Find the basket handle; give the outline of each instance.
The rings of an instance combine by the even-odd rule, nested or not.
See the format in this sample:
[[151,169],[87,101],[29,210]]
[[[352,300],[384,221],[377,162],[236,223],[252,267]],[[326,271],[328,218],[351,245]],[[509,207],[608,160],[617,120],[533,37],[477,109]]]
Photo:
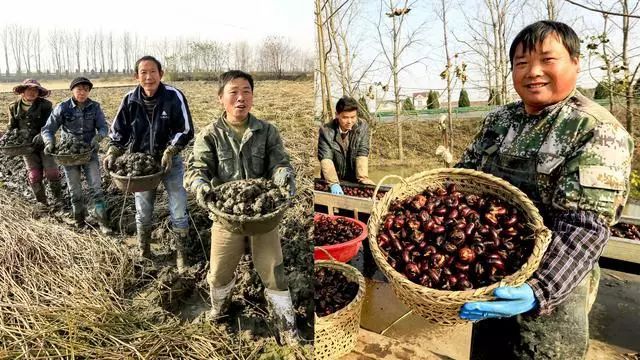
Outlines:
[[405,179],[398,175],[390,174],[385,176],[377,183],[377,184],[374,190],[374,192],[372,196],[373,205],[375,205],[377,201],[377,194],[380,188],[386,180],[392,178],[396,178],[403,182],[406,185],[408,185]]
[[318,246],[319,247],[314,247],[314,249],[318,249],[326,255],[333,261],[337,261],[327,250],[322,247]]

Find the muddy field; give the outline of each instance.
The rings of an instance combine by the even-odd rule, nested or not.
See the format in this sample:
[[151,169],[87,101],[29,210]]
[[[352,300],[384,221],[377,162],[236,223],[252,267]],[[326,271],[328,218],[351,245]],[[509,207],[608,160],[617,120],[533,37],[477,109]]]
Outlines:
[[[310,347],[292,349],[275,347],[273,327],[268,318],[260,281],[250,262],[250,255],[246,255],[238,271],[240,278],[235,290],[230,315],[222,325],[212,327],[203,314],[209,307],[208,290],[205,278],[208,265],[209,231],[211,222],[190,194],[188,207],[191,219],[189,253],[192,265],[185,276],[177,276],[172,255],[173,235],[170,229],[166,195],[160,186],[156,203],[153,251],[156,257],[154,262],[141,262],[129,253],[135,246],[134,206],[132,196],[124,196],[111,185],[108,175],[103,175],[103,184],[115,235],[107,238],[100,249],[113,247],[127,254],[121,279],[102,279],[100,272],[111,265],[96,265],[96,275],[106,282],[102,290],[113,293],[105,302],[91,305],[93,310],[99,312],[100,306],[117,307],[119,316],[139,315],[131,320],[131,329],[127,329],[126,320],[115,327],[100,328],[99,332],[119,345],[95,344],[104,347],[103,358],[108,358],[114,349],[125,349],[133,357],[145,357],[171,354],[170,349],[179,349],[179,354],[200,358],[209,345],[203,345],[197,352],[181,343],[191,337],[202,337],[220,340],[226,346],[213,352],[213,357],[232,358],[288,357],[303,358],[310,355]],[[253,114],[276,125],[291,156],[297,175],[298,194],[280,226],[286,269],[297,314],[297,324],[304,339],[309,341],[313,339],[312,245],[309,240],[312,221],[312,198],[311,177],[313,170],[312,154],[308,151],[310,138],[315,134],[312,118],[313,87],[311,82],[265,81],[256,83]],[[69,208],[38,212],[32,207],[33,199],[26,182],[26,171],[21,159],[0,156],[0,199],[8,205],[25,199],[23,213],[28,214],[27,223],[52,224],[49,232],[53,238],[77,233],[70,225]],[[0,329],[0,358],[4,350],[10,358],[26,352],[33,356],[38,350],[48,354],[72,354],[91,357],[101,352],[82,352],[92,347],[75,338],[73,331],[59,324],[59,334],[54,341],[45,341],[38,332],[30,333],[19,324],[22,319],[2,312],[0,324],[15,322],[14,327]],[[215,119],[220,113],[216,84],[208,82],[180,82],[170,84],[182,90],[186,95],[197,131]],[[93,88],[91,98],[101,103],[107,119],[113,118],[122,97],[131,87]],[[139,323],[155,329],[169,344],[163,349],[140,340],[148,329]],[[35,290],[21,299],[9,299],[0,292],[0,301],[11,303],[17,309],[25,303],[39,303],[37,284]],[[38,235],[0,232],[0,254],[8,253],[8,247],[15,246],[14,237]],[[76,317],[78,308],[60,306],[51,312]],[[69,96],[68,90],[54,90],[50,98],[54,104]],[[99,235],[90,228],[80,231],[80,238],[90,242]],[[10,93],[0,93],[0,104],[7,104],[16,97]],[[4,130],[8,121],[6,111],[0,114],[0,129]],[[38,326],[45,328],[55,321],[44,316]],[[7,228],[11,219],[0,216],[0,228]],[[57,299],[57,303],[73,302],[74,293],[67,298]],[[171,326],[157,330],[155,320]],[[35,268],[32,276],[51,270]],[[172,332],[183,333],[171,344]],[[0,257],[0,268],[4,267],[7,257]],[[25,331],[25,336],[12,336],[21,329]],[[32,311],[50,311],[45,306]],[[47,288],[52,285],[42,281],[40,285]],[[190,151],[188,147],[183,154],[185,158]],[[115,280],[119,289],[112,289]]]

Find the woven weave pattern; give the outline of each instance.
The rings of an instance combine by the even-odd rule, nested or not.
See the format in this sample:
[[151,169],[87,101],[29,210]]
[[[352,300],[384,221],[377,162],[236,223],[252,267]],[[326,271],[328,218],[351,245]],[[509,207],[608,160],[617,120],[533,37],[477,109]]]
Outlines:
[[215,207],[213,203],[209,203],[209,209],[212,214],[211,218],[225,229],[233,233],[242,234],[249,236],[253,235],[266,233],[274,229],[281,221],[287,208],[289,203],[287,202],[275,211],[264,215],[251,217],[234,215],[226,213]]
[[[441,324],[450,325],[467,322],[458,317],[459,309],[465,302],[491,300],[493,290],[500,286],[518,286],[524,283],[536,270],[549,243],[551,232],[544,226],[542,217],[530,199],[521,191],[502,179],[482,172],[472,170],[447,168],[427,171],[413,175],[397,184],[374,206],[368,223],[370,247],[377,265],[388,279],[401,302],[418,314],[430,321]],[[460,192],[495,196],[515,207],[524,215],[525,222],[532,230],[535,244],[532,253],[525,264],[515,273],[506,277],[501,281],[485,287],[464,291],[449,291],[432,289],[412,282],[392,267],[386,260],[386,256],[377,244],[377,239],[381,225],[393,199],[404,199],[428,189],[432,190],[453,183]],[[398,176],[390,175],[381,180],[379,186],[388,178]]]
[[27,144],[23,144],[19,145],[9,146],[0,147],[0,151],[6,155],[9,156],[13,156],[26,155],[34,152],[34,149],[31,143]]
[[133,176],[131,177],[118,175],[112,172],[110,174],[113,183],[122,191],[126,193],[140,192],[152,190],[156,189],[162,179],[164,173],[161,171],[151,175],[141,176]]
[[61,155],[53,154],[52,155],[57,163],[62,166],[74,166],[87,164],[91,158],[92,151],[87,151],[87,152],[80,154]]
[[349,353],[355,348],[359,334],[361,310],[364,298],[365,288],[365,283],[364,278],[357,269],[351,266],[340,262],[319,260],[315,262],[315,267],[321,267],[330,268],[339,271],[349,280],[358,284],[358,292],[355,297],[347,306],[332,314],[322,317],[315,316],[314,337],[314,359],[336,359]]

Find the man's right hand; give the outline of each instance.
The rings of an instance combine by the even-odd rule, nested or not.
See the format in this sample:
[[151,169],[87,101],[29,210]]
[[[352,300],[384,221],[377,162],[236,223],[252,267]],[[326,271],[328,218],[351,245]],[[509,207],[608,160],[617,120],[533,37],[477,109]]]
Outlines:
[[43,149],[44,154],[49,155],[53,154],[55,151],[55,145],[53,141],[49,140],[48,141],[44,141],[44,151]]
[[104,169],[108,171],[114,168],[115,162],[118,157],[123,154],[123,150],[116,148],[118,147],[110,146],[108,150],[107,151],[106,155],[103,159],[103,163],[102,164]]
[[334,184],[330,185],[331,194],[338,195],[344,195],[344,193],[340,185],[338,184]]
[[210,193],[211,193],[212,189],[210,185],[205,182],[201,182],[196,185],[195,190],[196,194],[196,198],[198,205],[206,210],[208,210],[207,202],[207,198]]

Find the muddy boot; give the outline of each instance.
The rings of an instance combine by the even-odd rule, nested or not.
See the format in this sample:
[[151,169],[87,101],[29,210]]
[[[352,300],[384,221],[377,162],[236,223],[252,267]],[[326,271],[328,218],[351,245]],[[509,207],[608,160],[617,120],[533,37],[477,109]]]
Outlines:
[[30,185],[35,197],[37,201],[38,202],[46,206],[47,206],[47,199],[45,189],[43,183],[40,181],[36,183],[33,183]]
[[72,203],[72,212],[73,218],[77,227],[83,227],[85,224],[86,214],[86,210],[84,204],[80,202],[81,203]]
[[276,290],[265,289],[265,296],[269,305],[269,309],[275,321],[275,324],[280,336],[280,341],[281,345],[287,344],[291,346],[295,345],[299,345],[299,340],[295,323],[295,315],[289,290],[280,291]]
[[176,261],[177,269],[179,274],[183,274],[185,270],[188,265],[187,261],[187,257],[185,253],[185,244],[187,243],[189,230],[188,228],[173,228],[177,236],[175,243],[176,253]]
[[95,208],[95,214],[99,224],[100,230],[103,235],[108,235],[112,234],[112,230],[109,226],[109,218],[107,213],[106,204],[103,200],[98,200],[100,201],[96,201]]
[[230,295],[237,279],[234,277],[228,284],[221,287],[215,287],[211,285],[211,282],[208,273],[207,278],[210,289],[211,310],[208,315],[209,319],[213,321],[217,321],[226,311],[229,304],[230,299]]
[[55,181],[49,181],[49,187],[53,196],[54,204],[55,207],[60,207],[60,208],[64,207],[64,200],[62,186],[61,181],[57,180]]
[[149,259],[151,256],[150,244],[151,238],[151,231],[150,227],[147,227],[138,225],[137,230],[139,256]]

